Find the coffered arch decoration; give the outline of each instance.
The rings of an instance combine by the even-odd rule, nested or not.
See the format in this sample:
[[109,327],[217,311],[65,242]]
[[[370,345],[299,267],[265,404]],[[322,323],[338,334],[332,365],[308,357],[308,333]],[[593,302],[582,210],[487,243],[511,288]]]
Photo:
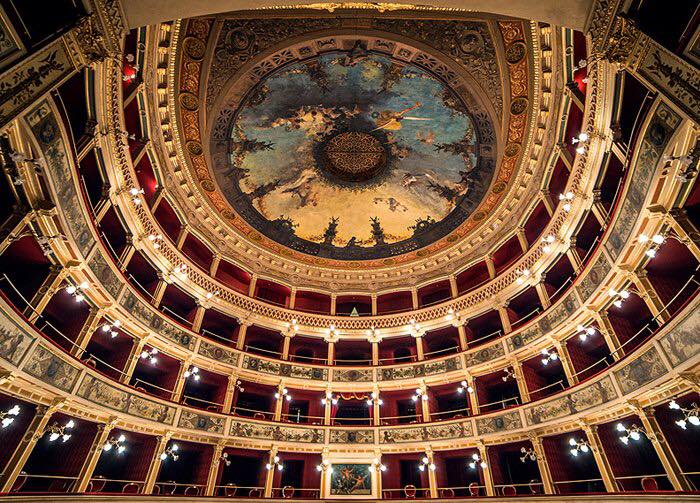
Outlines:
[[[335,19],[311,19],[307,28],[292,20],[259,42],[256,33],[265,33],[276,20],[225,20],[219,30],[208,20],[191,21],[184,27],[177,101],[185,161],[208,203],[238,236],[273,253],[318,266],[348,268],[385,267],[420,259],[455,245],[476,228],[503,199],[523,153],[532,101],[529,79],[532,72],[526,25],[522,22],[450,21],[394,22],[376,19],[371,28],[334,29]],[[320,105],[292,100],[285,104],[287,117],[269,118],[266,114],[280,111],[279,99],[288,99],[288,93],[260,93],[272,85],[281,88],[295,78],[314,89],[321,99],[340,98],[339,107],[323,109]],[[250,140],[240,126],[241,109],[252,104],[263,108],[270,140]],[[383,73],[363,82],[376,104],[349,106],[342,92],[350,87],[338,75],[359,81],[369,75],[363,68]],[[329,152],[335,157],[354,157],[347,167],[356,163],[359,155],[379,159],[358,181],[339,173],[329,161]],[[417,78],[433,88],[417,91],[406,85],[403,93],[390,92],[383,98],[380,86]],[[456,115],[463,118],[449,139],[424,126]],[[364,193],[369,204],[355,210],[343,207],[341,193]],[[246,157],[258,159],[251,164],[261,177],[233,165]],[[283,155],[290,146],[304,149],[305,162]],[[446,166],[422,162],[436,153],[445,155]],[[363,136],[337,135],[362,124]],[[377,147],[377,152],[364,153],[359,137]],[[211,61],[202,60],[206,45],[213,44]],[[415,204],[406,204],[393,193],[409,194]],[[269,180],[269,164],[274,164],[278,178]],[[382,197],[366,189],[381,184]],[[508,68],[507,83],[502,82],[500,67]],[[342,212],[351,215],[344,230]],[[285,37],[291,39],[283,44],[270,44]],[[316,134],[320,123],[328,134]],[[448,100],[434,99],[441,91]],[[261,124],[248,124],[260,133]],[[430,37],[441,32],[444,40]],[[406,170],[402,165],[421,166]]]

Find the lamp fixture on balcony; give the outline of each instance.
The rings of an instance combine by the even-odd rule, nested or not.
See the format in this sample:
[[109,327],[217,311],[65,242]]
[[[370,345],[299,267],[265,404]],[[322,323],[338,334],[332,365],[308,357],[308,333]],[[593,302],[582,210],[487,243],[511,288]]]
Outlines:
[[586,151],[585,144],[589,139],[589,135],[585,132],[581,132],[578,137],[572,138],[571,143],[574,145],[578,145],[576,148],[576,154],[584,154]]
[[426,401],[429,399],[427,392],[420,388],[416,388],[415,393],[412,397],[413,402],[418,402],[419,400]]
[[621,309],[623,302],[629,298],[630,294],[627,290],[624,289],[619,292],[612,288],[607,291],[609,296],[614,299],[613,304],[616,307]]
[[474,453],[471,457],[473,461],[470,461],[468,466],[472,469],[476,469],[478,465],[479,466],[483,469],[487,469],[487,463],[482,459],[478,453]]
[[325,406],[328,402],[329,403],[333,405],[337,405],[339,400],[340,399],[336,396],[330,391],[326,391],[325,395],[326,396],[321,399],[321,403]]
[[276,455],[275,455],[273,459],[273,463],[267,463],[265,468],[269,471],[275,469],[279,471],[283,470],[284,466],[280,461],[280,457]]
[[374,458],[370,466],[369,465],[369,470],[372,471],[378,470],[383,472],[387,470],[387,466],[380,462],[379,458]]
[[236,379],[235,383],[232,385],[241,393],[245,391],[245,389],[240,380],[241,379]]
[[541,352],[541,353],[543,357],[541,360],[542,364],[546,366],[551,362],[558,360],[558,355],[556,351],[551,351],[545,348]]
[[292,319],[290,323],[287,324],[288,329],[296,333],[299,329],[299,327],[298,323],[296,319]]
[[229,458],[229,457],[228,453],[225,452],[221,454],[220,459],[219,457],[220,462],[223,462],[227,467],[231,465],[232,462],[231,461]]
[[596,330],[594,327],[590,326],[587,327],[583,325],[579,324],[577,327],[577,331],[580,341],[585,342],[589,336],[591,336],[595,335]]
[[534,449],[535,448],[529,447],[530,448],[523,447],[522,446],[520,451],[522,455],[520,458],[520,462],[524,463],[528,461],[536,461],[538,460],[538,456]]
[[376,402],[379,406],[383,405],[383,400],[378,396],[380,395],[376,392],[371,392],[370,397],[367,401],[367,405],[371,406]]
[[619,423],[615,426],[617,431],[624,434],[619,437],[622,442],[627,445],[630,439],[635,441],[639,441],[642,437],[642,435],[647,435],[646,431],[641,428],[635,424],[628,428],[621,423]]
[[78,285],[68,285],[64,290],[74,298],[76,302],[80,303],[84,301],[85,297],[84,293],[89,287],[89,283],[86,281],[84,281]]
[[206,299],[209,300],[219,295],[219,290],[216,290],[212,292],[211,291],[206,293],[205,296]]
[[571,446],[570,451],[571,455],[575,457],[579,455],[579,452],[586,453],[590,452],[590,445],[586,440],[582,439],[575,440],[573,437],[568,440],[569,445]]
[[169,457],[171,457],[173,461],[177,461],[179,457],[179,454],[177,454],[179,448],[178,444],[174,443],[173,442],[172,446],[166,448],[164,452],[160,454],[160,460],[165,461]]
[[551,234],[541,238],[541,242],[543,243],[543,247],[542,249],[544,253],[549,253],[551,250],[551,246],[556,240],[555,236]]
[[321,472],[325,472],[326,471],[331,474],[333,473],[333,469],[331,463],[326,459],[324,459],[320,464],[316,465],[316,467],[317,471]]
[[329,326],[328,330],[327,328],[327,333],[331,338],[335,338],[338,337],[339,333],[339,332],[336,327],[335,324],[331,323]]
[[48,438],[49,442],[53,442],[60,438],[64,444],[69,439],[73,436],[68,432],[73,429],[75,425],[74,421],[71,419],[62,426],[57,423],[55,423],[50,426],[45,430],[44,434],[48,434]]
[[658,249],[665,241],[665,237],[660,234],[656,234],[650,237],[645,234],[641,234],[638,238],[638,242],[641,244],[646,244],[651,242],[650,246],[645,252],[645,256],[646,254],[649,258],[653,258],[656,256]]
[[116,338],[118,335],[118,331],[116,330],[120,327],[121,323],[119,320],[116,320],[111,323],[105,323],[102,327],[102,332],[110,334],[111,338]]
[[473,387],[469,385],[467,381],[463,380],[460,384],[461,385],[457,388],[457,392],[460,394],[464,393],[465,390],[469,393],[473,393],[474,391]]
[[187,279],[187,267],[184,263],[174,267],[172,271],[169,276],[170,280],[174,280],[179,277],[182,281],[183,280]]
[[125,443],[126,439],[125,435],[122,434],[117,438],[112,437],[107,440],[103,446],[103,451],[108,452],[112,451],[114,449],[117,454],[122,454],[126,449]]
[[424,456],[421,460],[421,461],[418,467],[420,471],[425,471],[426,467],[427,468],[431,471],[435,471],[436,469],[436,465],[429,460],[428,456]]
[[140,356],[142,359],[146,359],[149,360],[152,365],[154,365],[158,362],[157,356],[159,352],[156,348],[152,348],[149,350],[143,350]]
[[571,211],[572,207],[571,202],[573,201],[574,197],[575,196],[573,192],[569,191],[569,192],[559,194],[559,201],[563,202],[563,208],[565,212],[567,212]]
[[133,187],[129,189],[129,193],[131,197],[132,201],[135,205],[140,205],[142,201],[140,196],[141,196],[145,193],[144,189],[138,189],[135,187]]
[[283,398],[288,401],[291,401],[292,398],[287,389],[288,388],[282,388],[281,392],[276,392],[274,396],[276,400]]
[[195,381],[199,381],[201,377],[199,373],[200,371],[198,367],[194,366],[193,366],[186,370],[183,375],[185,379],[192,377]]
[[421,337],[424,333],[425,332],[422,328],[420,324],[414,319],[416,318],[411,318],[409,322],[409,326],[408,329],[410,333],[413,337]]
[[504,370],[505,375],[501,377],[503,382],[507,382],[510,378],[515,380],[517,376],[516,375],[514,368],[509,367],[505,367]]
[[676,424],[683,429],[687,429],[687,422],[694,426],[700,426],[700,408],[696,403],[692,403],[690,409],[684,408],[674,400],[669,403],[669,407],[673,410],[678,410],[682,412],[684,416],[683,418],[675,421]]
[[15,405],[8,410],[0,413],[0,425],[3,429],[7,427],[12,423],[13,423],[15,419],[20,413],[20,409],[19,405]]
[[163,239],[163,238],[162,234],[149,234],[148,236],[149,242],[150,240],[152,244],[154,249],[158,249],[161,247],[161,243]]
[[519,285],[521,285],[530,277],[531,273],[528,268],[523,270],[516,270],[516,273],[518,276],[515,282]]

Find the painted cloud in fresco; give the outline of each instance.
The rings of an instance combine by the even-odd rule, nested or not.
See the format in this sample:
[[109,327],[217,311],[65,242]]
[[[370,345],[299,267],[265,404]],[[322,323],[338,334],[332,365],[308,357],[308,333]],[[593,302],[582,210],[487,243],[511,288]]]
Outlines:
[[477,139],[471,119],[463,104],[444,84],[422,69],[372,52],[333,53],[287,67],[266,79],[247,96],[235,119],[230,138],[230,164],[226,169],[226,178],[248,203],[268,221],[280,223],[300,238],[337,247],[364,246],[397,242],[411,237],[416,231],[430,226],[446,217],[468,194],[474,181],[470,175],[476,164]]

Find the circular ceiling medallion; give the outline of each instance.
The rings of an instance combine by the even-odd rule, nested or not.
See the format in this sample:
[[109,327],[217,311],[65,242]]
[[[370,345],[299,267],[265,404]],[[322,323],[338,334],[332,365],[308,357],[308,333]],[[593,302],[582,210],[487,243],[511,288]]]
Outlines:
[[447,235],[467,219],[484,197],[495,168],[492,146],[481,148],[482,128],[494,129],[483,117],[477,122],[461,97],[439,77],[423,67],[367,50],[331,52],[288,64],[262,78],[235,108],[229,125],[227,159],[212,166],[219,188],[242,219],[262,234],[280,244],[308,254],[342,260],[375,259],[417,250]]

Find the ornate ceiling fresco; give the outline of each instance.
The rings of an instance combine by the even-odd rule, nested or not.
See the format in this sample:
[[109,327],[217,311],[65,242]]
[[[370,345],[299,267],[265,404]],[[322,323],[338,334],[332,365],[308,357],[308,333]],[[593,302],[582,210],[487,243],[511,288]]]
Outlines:
[[206,19],[186,21],[181,28],[176,119],[184,148],[183,160],[211,211],[202,217],[218,216],[231,231],[216,230],[219,239],[241,239],[262,250],[316,266],[358,269],[392,266],[425,258],[454,247],[495,214],[511,188],[518,191],[525,185],[513,185],[532,124],[532,60],[529,25],[521,21],[467,19],[459,21],[318,17],[306,19]]
[[294,248],[311,250],[316,255],[337,258],[364,258],[401,253],[407,246],[418,247],[440,237],[460,224],[480,201],[493,175],[493,163],[480,163],[478,133],[466,107],[455,93],[431,73],[416,66],[367,50],[359,40],[349,51],[328,53],[287,66],[264,79],[246,96],[233,121],[230,132],[230,163],[213,165],[217,182],[232,205],[252,226],[274,240]]

